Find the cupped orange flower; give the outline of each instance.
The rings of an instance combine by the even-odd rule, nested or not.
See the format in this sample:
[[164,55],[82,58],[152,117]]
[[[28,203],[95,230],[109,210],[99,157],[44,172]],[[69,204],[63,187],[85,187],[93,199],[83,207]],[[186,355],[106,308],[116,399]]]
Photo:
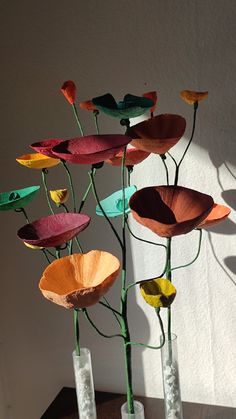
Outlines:
[[44,297],[55,303],[63,306],[66,308],[84,308],[96,304],[100,299],[110,288],[119,274],[120,268],[120,262],[115,256],[108,252],[97,250],[93,250],[84,254],[74,254],[54,261],[46,268],[39,283],[39,287]]
[[183,135],[185,131],[186,125],[186,120],[182,116],[173,114],[163,114],[154,117],[142,122],[135,125],[129,128],[127,133],[132,139],[131,145],[139,149],[149,152],[149,153],[164,154],[172,147],[178,142]]
[[155,186],[144,188],[134,193],[129,201],[129,205],[133,216],[138,222],[151,230],[155,233],[162,237],[170,237],[188,233],[199,225],[203,219],[205,219],[212,209],[214,202],[211,196],[202,193],[191,189],[179,186]]
[[155,91],[149,91],[151,92],[147,92],[142,95],[144,97],[148,98],[152,100],[154,104],[150,109],[151,114],[152,113],[155,111],[157,104],[157,92]]
[[207,91],[203,92],[192,91],[188,90],[182,90],[180,94],[181,97],[187,104],[192,105],[197,102],[204,100],[208,95],[208,93]]
[[69,81],[64,82],[60,90],[62,90],[61,91],[70,104],[74,104],[75,103],[76,93],[76,87],[75,83],[71,80],[67,80]]
[[231,210],[229,207],[215,203],[212,209],[208,215],[197,227],[198,228],[204,228],[211,227],[221,222],[226,219],[229,215],[231,211]]
[[92,111],[98,111],[98,110],[91,100],[87,100],[89,101],[80,102],[79,105],[81,109]]
[[60,159],[56,158],[49,157],[40,153],[33,153],[31,154],[26,154],[16,158],[16,161],[22,165],[31,169],[44,169],[56,166],[60,163]]
[[[125,162],[125,166],[132,166],[140,163],[149,156],[150,153],[145,151],[134,148],[130,148],[126,150]],[[123,151],[118,152],[113,158],[106,160],[106,164],[107,163],[113,166],[120,166],[122,165]]]

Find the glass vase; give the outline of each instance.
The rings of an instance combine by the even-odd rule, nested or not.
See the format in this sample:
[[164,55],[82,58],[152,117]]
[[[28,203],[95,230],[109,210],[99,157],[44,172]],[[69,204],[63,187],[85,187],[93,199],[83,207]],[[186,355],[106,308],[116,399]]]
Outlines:
[[121,418],[124,419],[145,419],[144,412],[144,407],[142,403],[138,401],[134,401],[134,409],[135,413],[133,414],[128,413],[127,403],[124,403],[121,408]]
[[94,387],[92,370],[91,357],[90,350],[86,348],[81,348],[79,357],[74,350],[73,355],[73,362],[75,379],[77,399],[78,409],[80,419],[97,419]]
[[168,340],[168,336],[165,334],[165,343],[161,350],[162,369],[163,381],[164,398],[165,414],[165,419],[183,419],[181,396],[179,377],[178,359],[177,350],[177,337],[175,334],[171,334],[171,340]]

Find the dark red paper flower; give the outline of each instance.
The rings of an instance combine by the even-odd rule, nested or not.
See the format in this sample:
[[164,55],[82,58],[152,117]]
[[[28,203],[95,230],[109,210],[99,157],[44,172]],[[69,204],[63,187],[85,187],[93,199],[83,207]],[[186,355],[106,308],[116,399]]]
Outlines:
[[43,247],[56,247],[61,245],[67,242],[77,235],[86,228],[89,224],[91,218],[87,214],[67,213],[58,213],[41,218],[31,223],[25,225],[19,229],[17,233],[18,237],[26,243],[31,245]]
[[44,140],[37,142],[36,142],[30,145],[31,148],[36,151],[40,153],[49,157],[55,158],[55,156],[52,151],[52,148],[57,145],[63,141],[65,140],[59,139],[46,139],[48,140]]
[[185,131],[186,125],[186,120],[182,116],[173,114],[162,114],[149,119],[133,126],[128,129],[128,135],[133,139],[131,143],[134,147],[145,151],[154,153],[159,154],[164,154],[172,147],[178,142],[183,135]]
[[94,135],[79,137],[65,141],[56,146],[52,150],[56,157],[73,163],[82,164],[93,164],[101,162],[113,157],[127,145],[131,140],[128,136],[124,135],[115,134],[111,135],[107,134],[108,135]]
[[129,202],[133,217],[141,224],[152,230],[155,233],[163,237],[170,237],[182,234],[186,234],[199,225],[201,221],[207,217],[213,206],[214,202],[211,196],[202,193],[191,189],[179,186],[155,186],[144,188],[134,193]]
[[89,101],[80,102],[79,105],[81,109],[92,111],[98,111],[98,110],[91,100],[87,100]]
[[151,92],[147,92],[143,94],[143,98],[144,97],[148,98],[152,100],[154,104],[150,109],[150,112],[153,113],[156,108],[157,104],[157,92],[155,91],[149,91]]
[[70,104],[74,104],[75,103],[76,91],[76,87],[75,83],[71,80],[67,80],[69,81],[64,82],[61,88],[61,91]]
[[[140,163],[149,156],[150,153],[134,148],[130,148],[126,150],[125,165],[126,166],[132,166]],[[113,157],[113,158],[106,160],[106,164],[107,163],[114,166],[121,166],[122,164],[123,151],[120,151],[120,152]]]

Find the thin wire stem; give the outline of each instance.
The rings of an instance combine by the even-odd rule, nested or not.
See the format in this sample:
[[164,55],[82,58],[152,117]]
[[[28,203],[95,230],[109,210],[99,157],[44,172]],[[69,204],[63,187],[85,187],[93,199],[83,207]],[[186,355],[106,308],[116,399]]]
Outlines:
[[73,103],[72,106],[75,118],[80,131],[82,136],[84,136],[83,128],[82,127],[78,114],[77,109],[75,103]]
[[81,253],[83,253],[83,250],[79,241],[78,237],[76,235],[75,240],[77,245]]
[[50,201],[50,198],[47,186],[46,177],[47,173],[47,169],[42,169],[41,174],[42,172],[42,178],[43,184],[45,191],[47,202],[50,210],[52,214],[56,214],[55,213],[52,208]]
[[119,312],[115,309],[109,304],[104,303],[101,301],[99,301],[99,305],[100,304],[105,307],[112,311],[114,314],[121,316],[121,313]]
[[[81,212],[86,201],[90,191],[92,187],[92,182],[90,179],[90,182],[86,191],[84,195],[80,204],[79,211],[78,209],[79,214]],[[94,167],[93,172],[94,178],[96,174],[96,169]]]
[[[171,274],[171,238],[167,238],[167,258],[166,271],[166,275],[167,279],[171,282],[172,275]],[[168,340],[171,341],[171,306],[169,306],[167,310],[168,310]]]
[[166,157],[164,155],[160,155],[162,161],[165,169],[166,175],[166,182],[168,186],[169,184],[169,175],[168,168],[165,161]]
[[126,345],[130,345],[141,346],[147,348],[153,349],[156,350],[160,349],[164,346],[165,342],[165,336],[163,324],[159,311],[158,313],[156,308],[156,311],[158,318],[162,334],[162,341],[161,345],[157,346],[149,345],[143,343],[130,341],[131,342],[127,342]]
[[126,217],[126,223],[128,230],[133,237],[138,240],[143,242],[157,246],[164,247],[166,250],[166,245],[158,243],[153,242],[145,239],[143,239],[137,236],[131,231],[128,221],[128,217]]
[[42,251],[48,263],[51,264],[51,262],[45,250],[46,249],[42,249]]
[[171,271],[172,271],[183,268],[187,267],[193,264],[197,259],[200,253],[201,248],[202,236],[202,229],[198,229],[199,233],[199,240],[197,253],[193,260],[190,262],[186,264],[172,268],[171,267]]
[[99,131],[98,120],[99,111],[96,110],[94,111],[93,112],[94,119],[96,130],[97,135],[99,135]]
[[108,335],[100,331],[93,321],[92,320],[88,313],[87,309],[85,308],[84,307],[83,312],[86,318],[94,329],[98,332],[97,333],[103,337],[108,338],[119,337],[123,338],[124,337],[120,334]]
[[15,209],[15,212],[22,212],[28,224],[29,222],[30,224],[29,218],[24,208],[18,208],[20,209]]
[[[121,325],[121,323],[119,318],[118,315],[121,316],[121,315],[122,314],[117,311],[112,310],[113,314],[117,321],[120,327]],[[103,296],[103,299],[107,305],[107,306],[111,307],[110,303],[109,302],[105,296]]]
[[66,162],[63,160],[61,160],[64,167],[67,173],[70,187],[72,196],[74,212],[76,212],[76,206],[75,193],[73,183],[72,177],[70,171],[67,166]]

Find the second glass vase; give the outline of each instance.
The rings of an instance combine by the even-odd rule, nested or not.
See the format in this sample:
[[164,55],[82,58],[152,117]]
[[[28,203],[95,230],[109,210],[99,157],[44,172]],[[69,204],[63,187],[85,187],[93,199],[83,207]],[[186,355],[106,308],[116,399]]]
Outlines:
[[127,403],[124,403],[121,408],[121,418],[124,419],[145,419],[144,412],[144,407],[142,403],[138,401],[134,401],[134,409],[135,413],[133,414],[128,413]]

